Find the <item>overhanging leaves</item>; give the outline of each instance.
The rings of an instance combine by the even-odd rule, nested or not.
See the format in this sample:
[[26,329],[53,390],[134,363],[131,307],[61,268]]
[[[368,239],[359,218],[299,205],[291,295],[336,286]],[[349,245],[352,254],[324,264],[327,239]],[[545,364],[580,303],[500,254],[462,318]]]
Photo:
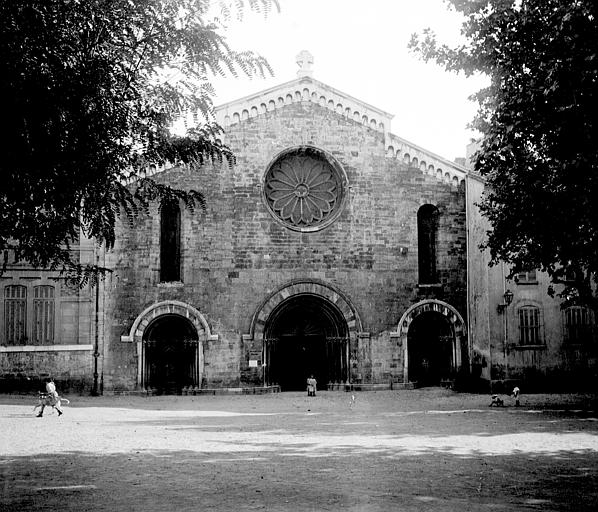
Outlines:
[[[0,3],[0,63],[0,90],[5,106],[1,131],[0,251],[13,250],[17,258],[39,267],[55,267],[82,276],[99,269],[93,265],[85,268],[70,257],[69,242],[78,239],[80,231],[110,248],[115,240],[114,226],[121,209],[132,217],[152,198],[176,197],[189,207],[205,206],[200,191],[176,191],[145,178],[128,188],[123,185],[143,176],[149,164],[200,165],[207,161],[233,160],[230,150],[218,141],[219,127],[213,123],[211,74],[261,76],[272,71],[264,59],[248,51],[237,51],[228,47],[220,20],[209,19],[212,2],[205,0],[16,0]],[[277,0],[218,2],[222,11],[242,15],[245,8],[268,13]],[[168,131],[174,120],[187,111],[195,113],[199,124],[179,138]]]
[[592,0],[499,0],[471,1],[455,0],[450,5],[465,16],[462,32],[468,43],[460,48],[452,48],[439,44],[431,32],[413,36],[411,47],[425,59],[432,59],[450,70],[485,74],[491,78],[491,86],[476,96],[480,106],[474,125],[482,134],[481,146],[475,158],[474,169],[487,179],[487,191],[480,206],[492,227],[486,243],[494,262],[501,260],[511,264],[515,272],[531,268],[546,270],[556,282],[565,282],[565,296],[597,306],[590,277],[598,274],[598,154],[598,136],[596,122],[598,79],[598,4]]

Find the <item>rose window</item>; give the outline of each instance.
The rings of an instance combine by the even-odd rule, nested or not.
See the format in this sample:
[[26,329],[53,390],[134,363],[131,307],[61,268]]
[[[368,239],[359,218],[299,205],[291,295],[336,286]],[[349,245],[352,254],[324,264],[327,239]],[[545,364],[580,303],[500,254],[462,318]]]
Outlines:
[[335,219],[340,210],[343,194],[343,181],[341,177],[342,170],[336,162],[330,162],[326,155],[314,148],[304,148],[289,151],[278,158],[270,167],[266,174],[264,191],[267,203],[272,213],[280,220],[292,229],[310,231],[319,229],[327,225]]

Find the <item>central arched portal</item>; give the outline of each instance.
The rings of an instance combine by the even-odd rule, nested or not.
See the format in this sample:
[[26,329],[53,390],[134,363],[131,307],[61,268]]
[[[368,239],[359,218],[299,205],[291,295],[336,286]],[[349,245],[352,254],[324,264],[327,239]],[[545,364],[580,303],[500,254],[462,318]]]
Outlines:
[[306,390],[306,379],[313,374],[317,381],[319,389],[326,389],[329,384],[339,384],[348,382],[348,363],[349,331],[346,319],[336,305],[324,298],[310,294],[299,294],[282,301],[269,316],[264,329],[264,356],[266,364],[265,380],[268,385],[280,384],[282,391]]

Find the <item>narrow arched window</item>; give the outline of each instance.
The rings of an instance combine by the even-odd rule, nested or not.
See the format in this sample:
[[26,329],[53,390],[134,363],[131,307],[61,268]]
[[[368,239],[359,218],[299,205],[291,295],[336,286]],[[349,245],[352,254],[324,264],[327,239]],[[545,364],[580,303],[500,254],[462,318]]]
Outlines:
[[161,204],[160,213],[161,217],[160,230],[160,282],[181,281],[180,260],[180,209],[177,202],[165,201]]
[[418,258],[419,280],[419,284],[433,284],[438,282],[437,269],[437,258],[436,249],[438,233],[438,226],[439,212],[437,207],[430,204],[426,204],[419,209],[417,215],[418,237]]

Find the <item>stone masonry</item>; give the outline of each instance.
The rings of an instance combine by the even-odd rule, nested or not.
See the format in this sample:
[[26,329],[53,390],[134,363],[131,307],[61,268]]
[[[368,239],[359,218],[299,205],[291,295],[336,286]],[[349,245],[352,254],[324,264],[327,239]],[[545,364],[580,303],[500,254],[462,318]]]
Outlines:
[[[206,197],[207,211],[183,211],[181,225],[182,283],[159,283],[159,252],[160,224],[157,204],[132,227],[120,226],[114,251],[107,255],[107,263],[115,270],[107,286],[111,291],[106,297],[106,326],[104,342],[104,380],[106,389],[135,389],[137,373],[137,345],[122,340],[140,313],[153,303],[171,300],[189,304],[203,314],[212,334],[203,342],[205,387],[231,387],[260,385],[260,368],[248,368],[249,354],[261,350],[261,339],[252,339],[252,319],[265,299],[296,280],[321,283],[345,295],[361,320],[361,330],[351,343],[357,357],[351,376],[364,383],[402,382],[404,361],[395,333],[402,314],[411,305],[429,297],[449,303],[466,317],[465,271],[466,267],[465,190],[402,161],[387,157],[385,134],[312,102],[299,101],[228,126],[225,140],[237,157],[235,165],[217,164],[196,169],[174,168],[155,174],[154,179],[180,188],[200,190]],[[275,220],[266,208],[263,196],[263,179],[266,168],[283,149],[305,146],[320,148],[337,160],[345,171],[348,182],[346,202],[338,220],[321,231],[305,233],[291,230]],[[440,212],[438,250],[440,286],[418,287],[417,211],[423,204],[435,204]]]

